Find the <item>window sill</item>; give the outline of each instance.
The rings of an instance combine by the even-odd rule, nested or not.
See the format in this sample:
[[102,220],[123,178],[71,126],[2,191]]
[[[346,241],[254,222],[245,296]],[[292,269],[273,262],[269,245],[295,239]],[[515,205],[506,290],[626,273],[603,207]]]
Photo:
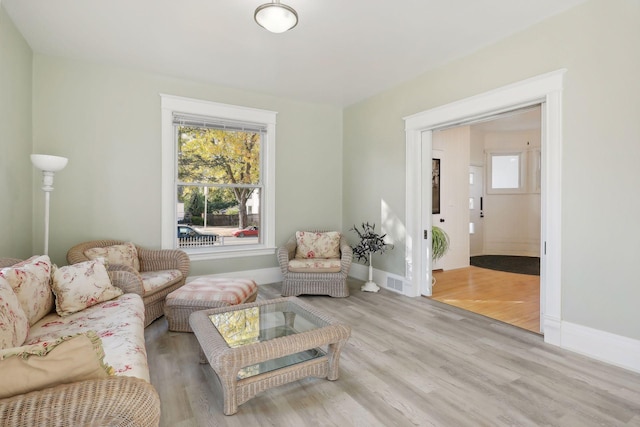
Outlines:
[[191,261],[213,260],[235,258],[260,256],[273,255],[275,254],[277,248],[273,247],[250,247],[252,248],[230,249],[212,251],[205,249],[190,249],[186,248],[181,250],[187,253]]

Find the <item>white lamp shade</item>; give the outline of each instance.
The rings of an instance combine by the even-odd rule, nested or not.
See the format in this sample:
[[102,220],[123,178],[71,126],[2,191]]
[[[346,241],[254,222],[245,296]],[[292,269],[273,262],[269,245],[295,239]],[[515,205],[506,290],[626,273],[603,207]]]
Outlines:
[[277,2],[275,3],[269,3],[259,6],[256,10],[254,16],[255,21],[261,26],[271,32],[276,33],[282,33],[291,29],[297,25],[298,21],[298,16],[294,9],[286,5]]
[[31,154],[31,160],[34,166],[39,169],[45,171],[53,172],[57,172],[65,168],[68,162],[68,158],[58,156],[38,154]]

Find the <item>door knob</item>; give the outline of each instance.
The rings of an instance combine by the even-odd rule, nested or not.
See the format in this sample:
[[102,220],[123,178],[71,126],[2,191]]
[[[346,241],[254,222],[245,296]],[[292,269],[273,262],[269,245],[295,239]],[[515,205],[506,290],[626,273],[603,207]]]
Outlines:
[[444,223],[445,221],[445,219],[441,218],[440,218],[439,222]]

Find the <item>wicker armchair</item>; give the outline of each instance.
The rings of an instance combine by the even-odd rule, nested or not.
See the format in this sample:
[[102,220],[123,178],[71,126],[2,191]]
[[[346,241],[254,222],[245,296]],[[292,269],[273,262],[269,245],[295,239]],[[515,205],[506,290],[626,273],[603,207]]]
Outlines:
[[[340,262],[341,268],[339,272],[294,272],[289,270],[289,262],[295,257],[297,244],[296,238],[294,234],[287,242],[284,246],[278,248],[277,256],[283,277],[282,296],[295,296],[304,294],[321,295],[328,295],[334,297],[349,297],[349,291],[346,281],[353,257],[352,249],[347,242],[345,237],[341,234],[340,243]],[[323,232],[326,230],[309,230],[313,232]]]
[[[188,255],[182,250],[155,250],[143,248],[135,245],[140,263],[140,272],[126,265],[109,265],[108,270],[113,282],[128,283],[123,291],[137,294],[142,297],[145,305],[145,327],[164,314],[164,307],[166,295],[184,285],[190,269],[190,261]],[[115,240],[99,240],[79,244],[71,248],[67,254],[67,260],[71,265],[89,260],[85,253],[87,249],[125,244],[125,241]],[[179,270],[182,276],[146,292],[142,282],[146,272],[158,272],[167,270]]]

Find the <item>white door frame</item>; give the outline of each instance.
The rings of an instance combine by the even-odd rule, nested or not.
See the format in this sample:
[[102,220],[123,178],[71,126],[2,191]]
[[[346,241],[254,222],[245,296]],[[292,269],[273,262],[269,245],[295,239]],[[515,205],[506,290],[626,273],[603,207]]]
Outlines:
[[427,241],[423,243],[422,215],[421,211],[422,201],[422,150],[432,151],[432,130],[464,123],[534,104],[542,104],[542,160],[541,183],[542,192],[541,209],[541,263],[540,282],[541,330],[547,343],[560,346],[561,296],[561,198],[562,146],[562,100],[563,80],[566,69],[561,69],[458,101],[405,117],[406,147],[406,246],[405,250],[406,278],[410,285],[406,287],[405,295],[420,296],[431,279],[430,232]]

